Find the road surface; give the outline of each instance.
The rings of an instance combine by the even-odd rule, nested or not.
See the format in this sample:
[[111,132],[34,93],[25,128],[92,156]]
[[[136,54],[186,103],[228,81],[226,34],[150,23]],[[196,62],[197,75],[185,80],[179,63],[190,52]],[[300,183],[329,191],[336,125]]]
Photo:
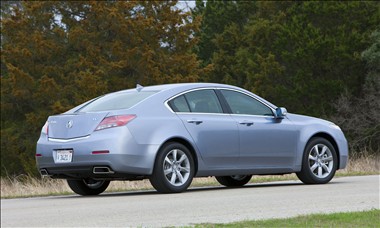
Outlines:
[[193,188],[184,193],[176,194],[159,194],[154,191],[146,191],[115,193],[107,193],[94,197],[83,197],[75,195],[18,199],[9,199],[1,200],[1,227],[25,226],[29,227],[84,226],[90,227],[99,226],[103,227],[130,226],[156,227],[165,226],[180,226],[201,223],[225,223],[247,219],[251,220],[273,218],[291,217],[303,214],[369,210],[375,208],[379,209],[379,175],[363,176],[334,178],[329,184],[321,185],[305,185],[298,181],[288,181],[248,185],[242,188],[231,189],[220,187]]

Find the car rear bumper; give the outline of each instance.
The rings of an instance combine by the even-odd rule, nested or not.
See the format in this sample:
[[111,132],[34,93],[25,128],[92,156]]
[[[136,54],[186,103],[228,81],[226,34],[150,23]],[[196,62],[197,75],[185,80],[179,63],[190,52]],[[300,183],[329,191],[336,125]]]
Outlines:
[[[119,171],[115,172],[110,166],[101,165],[87,166],[74,166],[58,167],[54,167],[40,168],[39,171],[42,176],[48,176],[55,179],[84,179],[89,178],[93,179],[112,180],[135,180],[144,179],[145,175],[134,174],[128,173],[124,173]],[[106,170],[109,172],[95,172],[96,169],[101,170]]]
[[[46,169],[47,175],[55,178],[113,178],[118,179],[123,178],[128,179],[132,177],[150,175],[152,172],[155,158],[159,145],[138,144],[134,139],[126,127],[121,127],[95,132],[87,137],[69,140],[52,140],[42,135],[38,141],[36,153],[40,155],[36,157],[37,166],[40,172]],[[73,150],[73,154],[72,161],[68,163],[55,163],[53,156],[55,150],[60,150],[67,149]],[[109,168],[112,172],[99,174],[94,172],[94,168],[103,168]],[[102,154],[92,154],[93,151],[109,151],[108,153]]]

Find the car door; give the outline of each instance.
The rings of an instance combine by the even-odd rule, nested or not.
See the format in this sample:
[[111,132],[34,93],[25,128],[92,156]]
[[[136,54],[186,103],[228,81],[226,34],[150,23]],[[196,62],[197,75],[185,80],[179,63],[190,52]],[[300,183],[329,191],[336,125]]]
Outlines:
[[235,120],[228,114],[223,112],[222,107],[214,90],[212,89],[201,89],[186,93],[171,100],[168,104],[183,122],[183,123],[193,139],[204,162],[207,167],[217,169],[224,169],[236,167],[239,156],[239,147],[238,128]]
[[276,119],[273,114],[272,110],[267,106],[253,97],[241,92],[230,90],[220,90],[226,102],[231,110],[231,115],[234,119],[239,127],[239,137],[240,153],[239,166],[246,168],[266,168],[270,167],[279,168],[288,168],[293,166],[294,161],[294,157],[296,153],[296,139],[298,134],[293,125],[288,119]]

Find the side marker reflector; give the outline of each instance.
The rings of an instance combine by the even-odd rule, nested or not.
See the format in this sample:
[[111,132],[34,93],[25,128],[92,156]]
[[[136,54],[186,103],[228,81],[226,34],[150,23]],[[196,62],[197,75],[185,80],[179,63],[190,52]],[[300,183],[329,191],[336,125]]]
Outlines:
[[92,154],[107,154],[110,152],[107,150],[103,150],[99,151],[92,151]]

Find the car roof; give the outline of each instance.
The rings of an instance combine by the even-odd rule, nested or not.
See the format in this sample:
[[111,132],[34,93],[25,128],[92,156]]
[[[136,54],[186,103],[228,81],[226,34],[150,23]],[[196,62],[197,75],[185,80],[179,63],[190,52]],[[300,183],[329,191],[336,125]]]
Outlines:
[[138,85],[134,88],[115,92],[113,93],[134,92],[154,92],[152,91],[158,92],[155,97],[170,97],[176,94],[189,90],[201,88],[223,88],[234,89],[240,91],[244,91],[247,93],[251,94],[257,99],[265,103],[275,109],[277,107],[276,106],[264,99],[242,88],[230,85],[225,84],[213,83],[176,83],[172,84],[166,84],[149,86],[143,87],[145,86]]
[[[189,89],[207,87],[216,87],[220,88],[222,87],[227,88],[231,88],[242,89],[237,87],[223,84],[213,83],[176,83],[172,84],[167,84],[148,86],[141,86],[141,90],[139,91],[161,91],[175,89],[185,90]],[[128,89],[123,91],[132,91],[136,89],[136,88],[132,89]]]

